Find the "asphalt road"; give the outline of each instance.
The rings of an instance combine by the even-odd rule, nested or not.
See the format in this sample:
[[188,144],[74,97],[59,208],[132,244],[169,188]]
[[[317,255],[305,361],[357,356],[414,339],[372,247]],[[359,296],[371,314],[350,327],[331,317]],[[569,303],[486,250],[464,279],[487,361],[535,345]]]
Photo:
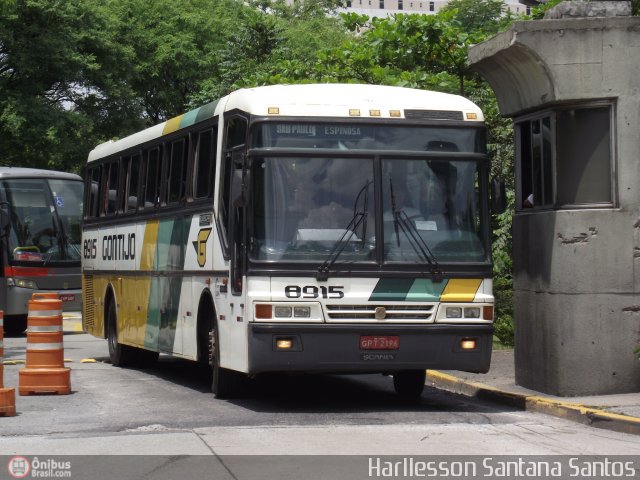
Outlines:
[[[65,356],[72,371],[70,395],[43,395],[19,396],[16,389],[16,405],[18,413],[15,417],[0,417],[0,454],[7,455],[231,455],[599,455],[639,455],[640,441],[634,436],[597,429],[544,415],[513,410],[506,407],[451,394],[427,387],[418,402],[404,402],[395,395],[391,379],[377,375],[355,376],[268,376],[255,381],[246,399],[218,400],[210,392],[207,370],[191,362],[162,356],[156,367],[145,369],[120,369],[108,364],[106,341],[83,334],[65,334]],[[25,337],[5,338],[5,363],[24,359]],[[5,387],[17,387],[20,364],[4,364]]]

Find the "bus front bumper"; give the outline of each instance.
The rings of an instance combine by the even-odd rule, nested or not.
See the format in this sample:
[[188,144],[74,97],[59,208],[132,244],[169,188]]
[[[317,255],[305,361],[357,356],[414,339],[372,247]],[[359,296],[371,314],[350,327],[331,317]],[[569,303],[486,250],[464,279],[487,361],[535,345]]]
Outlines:
[[[361,373],[392,373],[399,370],[420,369],[433,369],[456,370],[485,373],[489,370],[492,349],[493,325],[444,325],[440,324],[416,325],[384,325],[362,324],[358,325],[292,324],[252,323],[249,327],[249,374],[272,372]],[[463,341],[475,340],[475,349],[463,349]],[[372,339],[385,346],[371,349],[362,347],[372,343]],[[291,347],[284,349],[278,347],[283,345]]]
[[28,312],[28,303],[34,293],[52,293],[59,294],[62,301],[62,307],[63,311],[69,311],[78,312],[82,310],[82,293],[81,289],[54,290],[36,290],[14,286],[9,286],[7,289],[7,297],[5,311],[5,316],[26,316]]

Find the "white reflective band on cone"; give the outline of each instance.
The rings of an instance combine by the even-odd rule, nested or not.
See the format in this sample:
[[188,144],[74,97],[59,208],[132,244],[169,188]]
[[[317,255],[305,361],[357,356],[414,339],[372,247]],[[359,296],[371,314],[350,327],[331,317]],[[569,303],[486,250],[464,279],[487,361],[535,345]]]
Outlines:
[[45,317],[62,315],[62,310],[33,310],[28,312],[28,316],[31,317]]
[[3,317],[0,317],[0,327],[3,327]]
[[61,343],[27,343],[27,350],[52,350],[61,349],[63,348],[63,344]]
[[57,332],[62,331],[62,326],[60,325],[52,325],[50,326],[28,326],[27,330],[28,334],[30,332]]

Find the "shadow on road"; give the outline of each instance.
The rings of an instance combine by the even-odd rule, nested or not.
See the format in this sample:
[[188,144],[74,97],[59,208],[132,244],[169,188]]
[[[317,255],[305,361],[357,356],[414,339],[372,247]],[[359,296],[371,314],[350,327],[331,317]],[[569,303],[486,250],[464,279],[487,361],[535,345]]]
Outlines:
[[[212,401],[224,401],[255,412],[274,413],[278,412],[297,413],[316,413],[391,412],[478,412],[514,411],[511,408],[473,400],[426,386],[422,396],[415,400],[405,400],[396,395],[391,377],[378,374],[358,375],[332,375],[316,374],[310,375],[264,374],[248,381],[242,394],[236,398],[224,400],[218,400],[210,393]],[[203,394],[209,393],[211,386],[211,372],[209,368],[194,362],[169,357],[161,356],[157,364],[146,368],[135,368],[140,372]],[[97,358],[98,361],[109,363],[108,358]]]

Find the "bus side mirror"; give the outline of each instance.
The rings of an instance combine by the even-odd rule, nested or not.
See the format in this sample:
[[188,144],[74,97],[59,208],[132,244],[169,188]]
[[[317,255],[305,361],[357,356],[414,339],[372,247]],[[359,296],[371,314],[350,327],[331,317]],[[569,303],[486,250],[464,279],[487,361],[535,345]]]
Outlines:
[[9,235],[11,227],[10,217],[8,211],[4,208],[0,208],[0,237],[5,237]]
[[506,212],[506,190],[504,181],[494,178],[491,183],[491,207],[492,213],[496,214],[500,214]]

